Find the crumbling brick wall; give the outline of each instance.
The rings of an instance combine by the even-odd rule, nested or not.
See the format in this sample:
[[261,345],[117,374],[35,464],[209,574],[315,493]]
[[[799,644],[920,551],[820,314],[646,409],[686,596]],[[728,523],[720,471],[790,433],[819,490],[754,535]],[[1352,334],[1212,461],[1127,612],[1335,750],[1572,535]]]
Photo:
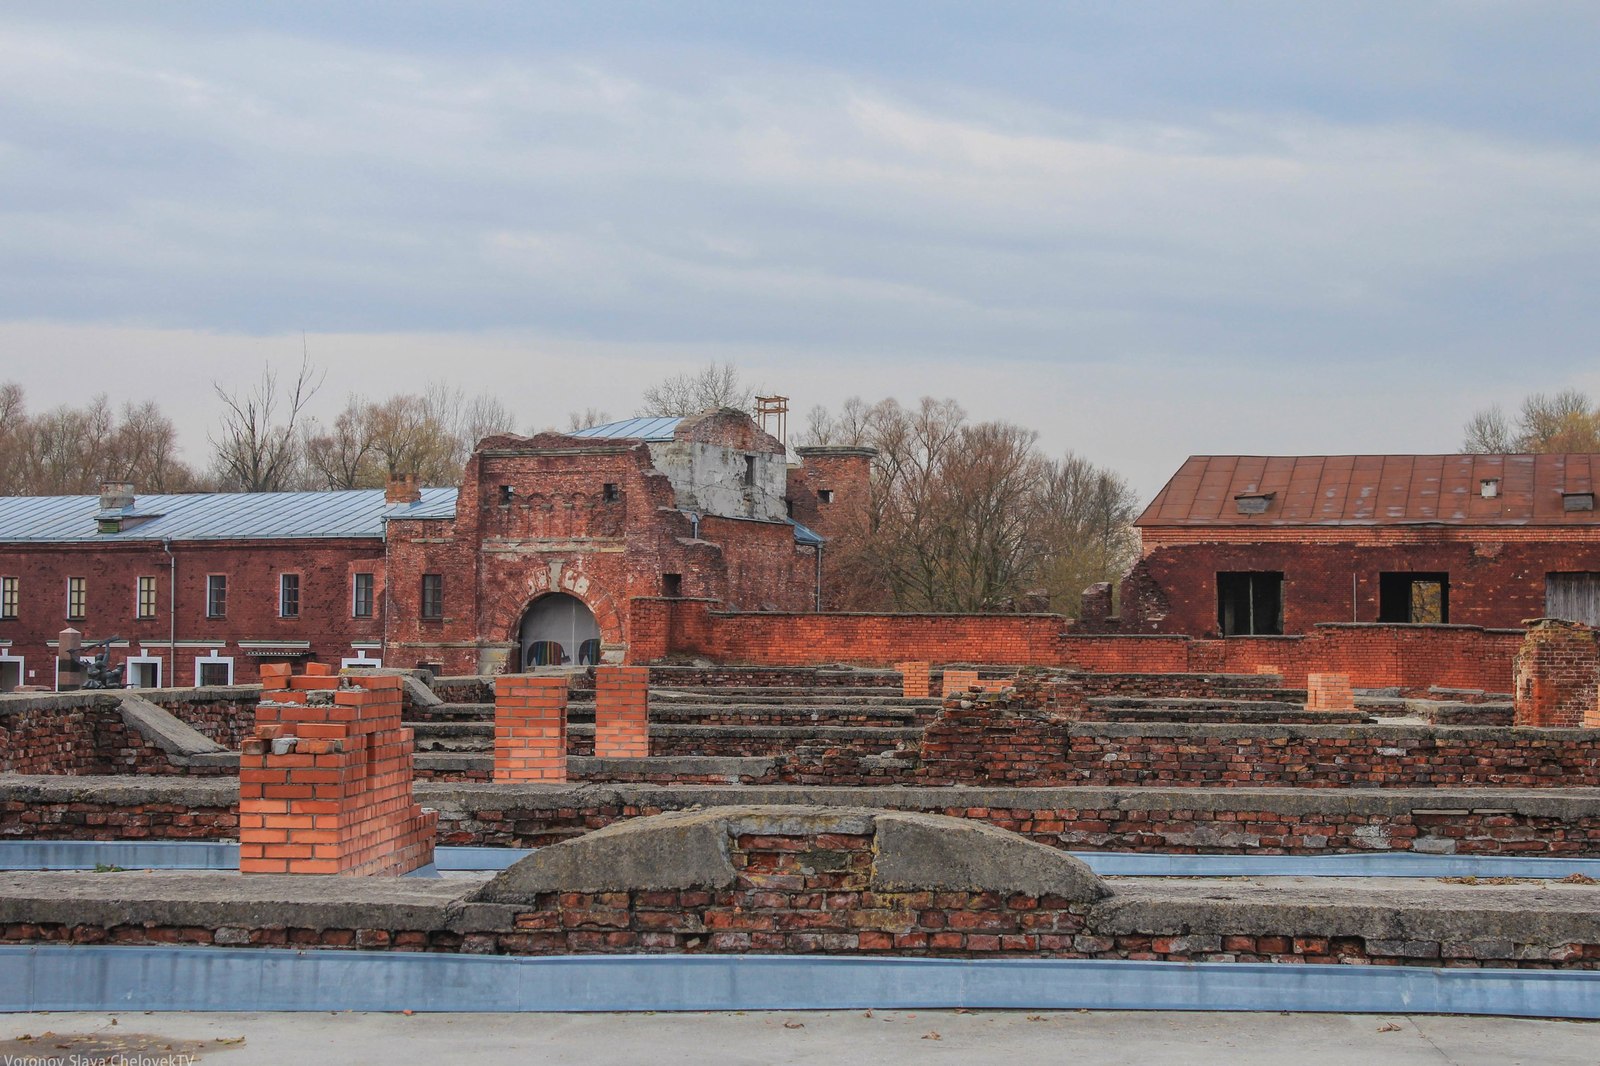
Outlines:
[[1515,725],[1567,727],[1600,724],[1596,703],[1600,679],[1600,647],[1595,630],[1579,623],[1553,619],[1539,619],[1531,625],[1514,660]]

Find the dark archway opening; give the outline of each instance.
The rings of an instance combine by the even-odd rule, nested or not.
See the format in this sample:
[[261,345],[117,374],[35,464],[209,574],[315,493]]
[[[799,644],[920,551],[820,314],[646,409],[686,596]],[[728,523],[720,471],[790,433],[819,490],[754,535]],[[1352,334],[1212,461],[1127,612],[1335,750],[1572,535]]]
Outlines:
[[600,634],[595,616],[581,600],[561,592],[540,598],[529,607],[519,626],[520,668],[524,670],[550,665],[594,665],[600,661]]

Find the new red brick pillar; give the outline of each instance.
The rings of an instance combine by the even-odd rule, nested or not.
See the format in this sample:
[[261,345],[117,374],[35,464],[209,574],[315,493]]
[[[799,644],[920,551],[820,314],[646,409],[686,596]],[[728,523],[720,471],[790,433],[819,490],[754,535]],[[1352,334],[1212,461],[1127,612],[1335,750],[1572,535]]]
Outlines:
[[399,676],[334,676],[332,667],[308,663],[304,676],[292,676],[289,664],[262,665],[263,690],[257,713],[255,736],[242,744],[240,767],[240,873],[339,874],[403,874],[432,862],[437,814],[412,802],[413,732],[401,726],[402,684]]
[[596,696],[594,756],[604,758],[641,758],[649,755],[648,712],[648,668],[639,666],[597,666],[595,672]]
[[902,675],[902,698],[926,698],[931,696],[931,663],[926,661],[906,661],[895,665]]
[[568,684],[566,677],[511,675],[495,678],[495,706],[494,781],[544,781],[559,782],[567,780],[567,752],[566,719]]
[[943,674],[942,696],[948,696],[954,693],[963,693],[979,686],[978,670],[954,670],[946,669]]
[[1354,698],[1349,676],[1344,674],[1324,673],[1312,673],[1307,675],[1308,696],[1306,706],[1307,711],[1351,711],[1355,709]]
[[1600,724],[1596,703],[1600,677],[1600,651],[1597,647],[1595,630],[1580,623],[1551,619],[1540,619],[1531,623],[1513,662],[1514,724],[1518,726],[1571,727]]

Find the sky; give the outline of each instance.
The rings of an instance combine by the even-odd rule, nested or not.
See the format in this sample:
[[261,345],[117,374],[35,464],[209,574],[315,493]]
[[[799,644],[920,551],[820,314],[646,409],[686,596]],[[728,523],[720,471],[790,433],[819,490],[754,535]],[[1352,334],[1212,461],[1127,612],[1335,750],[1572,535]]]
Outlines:
[[1120,472],[1148,499],[1188,455],[1454,451],[1473,410],[1568,386],[1600,392],[1600,3],[1505,0],[1342,2],[828,2],[230,2],[144,4],[10,0],[0,7],[0,379],[21,383],[35,411],[105,391],[113,400],[160,399],[197,463],[220,410],[212,392],[309,359],[327,373],[314,410],[328,418],[352,393],[381,397],[439,380],[500,398],[527,428],[557,425],[586,407],[628,417],[647,384],[719,359],[735,363],[754,386],[791,397],[793,429],[811,407],[861,398],[956,397],[976,419],[1003,418],[1035,429],[1047,453],[1075,452]]

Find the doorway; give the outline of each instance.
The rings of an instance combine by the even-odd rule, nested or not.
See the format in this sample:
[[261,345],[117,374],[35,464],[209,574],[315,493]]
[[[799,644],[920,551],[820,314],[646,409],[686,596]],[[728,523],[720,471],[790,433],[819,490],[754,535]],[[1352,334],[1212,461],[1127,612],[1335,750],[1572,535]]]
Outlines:
[[581,600],[562,592],[543,597],[530,606],[519,627],[520,668],[525,671],[539,666],[562,665],[593,665],[599,662],[600,635],[595,616]]

